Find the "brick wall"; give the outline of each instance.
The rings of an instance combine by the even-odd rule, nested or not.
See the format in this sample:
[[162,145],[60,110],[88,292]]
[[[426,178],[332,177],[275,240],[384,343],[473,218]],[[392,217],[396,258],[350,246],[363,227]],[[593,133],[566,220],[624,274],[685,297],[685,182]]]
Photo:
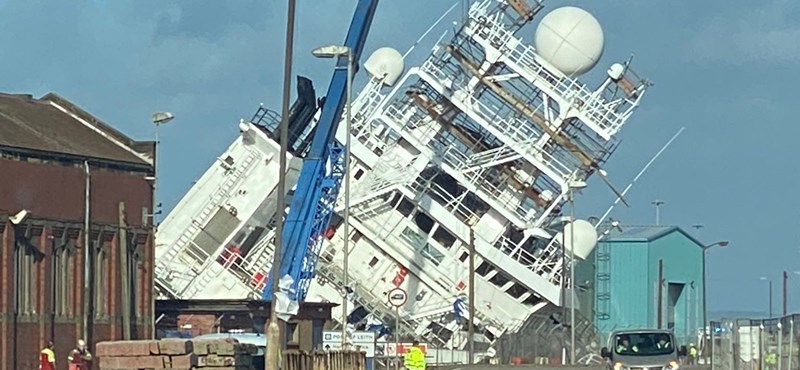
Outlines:
[[[83,335],[84,253],[82,225],[77,224],[30,218],[19,225],[14,225],[5,217],[0,216],[0,262],[0,333],[4,340],[0,341],[0,370],[23,369],[34,369],[38,367],[38,353],[49,340],[54,340],[58,369],[67,369],[66,355]],[[107,225],[92,225],[90,236],[93,252],[93,271],[105,270],[95,275],[96,281],[91,281],[92,297],[100,297],[91,300],[88,343],[96,343],[100,341],[122,339],[122,300],[120,266],[120,247],[116,229]],[[151,338],[152,327],[150,285],[141,282],[152,281],[152,263],[146,250],[151,248],[152,237],[148,230],[128,229],[128,243],[129,258],[134,261],[130,277],[140,282],[132,290],[131,312],[132,334],[135,339]],[[19,299],[26,304],[15,305],[18,284],[20,290]],[[72,253],[72,260],[57,259],[65,253]],[[28,253],[33,254],[28,261],[19,257]],[[27,263],[29,268],[21,267],[17,272],[17,264]],[[25,283],[23,276],[30,280]],[[102,259],[100,251],[105,255]]]

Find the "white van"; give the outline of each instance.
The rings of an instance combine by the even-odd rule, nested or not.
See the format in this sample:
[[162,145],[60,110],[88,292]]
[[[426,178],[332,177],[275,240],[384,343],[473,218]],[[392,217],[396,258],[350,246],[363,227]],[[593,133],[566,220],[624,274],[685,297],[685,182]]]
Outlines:
[[601,355],[607,362],[608,370],[649,370],[653,369],[662,370],[679,370],[680,357],[686,356],[686,347],[678,344],[673,333],[667,330],[646,330],[623,330],[612,333],[609,337],[607,347],[601,348]]

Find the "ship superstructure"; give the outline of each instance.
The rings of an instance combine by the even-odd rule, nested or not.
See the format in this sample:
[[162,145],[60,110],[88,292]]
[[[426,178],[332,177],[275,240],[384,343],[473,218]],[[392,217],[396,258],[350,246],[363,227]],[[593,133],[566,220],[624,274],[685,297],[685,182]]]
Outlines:
[[[471,5],[467,18],[449,41],[440,42],[420,65],[406,69],[402,55],[390,47],[376,50],[363,66],[371,78],[352,104],[352,165],[345,174],[351,178],[350,236],[342,235],[342,191],[319,257],[316,281],[311,285],[306,299],[341,302],[345,295],[350,301],[349,324],[392,328],[397,334],[424,338],[436,346],[464,347],[465,311],[470,243],[476,252],[475,320],[489,342],[504,333],[517,331],[531,314],[562,306],[564,293],[571,284],[564,274],[570,254],[582,259],[590,253],[597,239],[593,227],[585,221],[573,221],[562,214],[571,186],[597,173],[616,147],[615,137],[636,109],[649,84],[631,71],[629,63],[612,63],[598,88],[590,88],[575,78],[595,66],[603,48],[602,32],[591,15],[575,7],[558,8],[542,19],[536,33],[536,48],[520,36],[544,7],[536,0],[482,0]],[[278,146],[275,140],[278,116],[262,107],[250,122],[241,122],[241,134],[159,226],[157,237],[157,283],[163,294],[183,298],[260,298],[273,255]],[[317,107],[307,85],[295,110],[289,181],[296,179],[304,149],[303,144],[317,122],[309,116]],[[408,302],[399,309],[401,324],[395,328],[393,308],[388,303],[387,293],[398,286],[408,292]],[[345,236],[350,240],[348,287],[343,287],[342,248]],[[340,124],[336,139],[345,142],[346,125]]]

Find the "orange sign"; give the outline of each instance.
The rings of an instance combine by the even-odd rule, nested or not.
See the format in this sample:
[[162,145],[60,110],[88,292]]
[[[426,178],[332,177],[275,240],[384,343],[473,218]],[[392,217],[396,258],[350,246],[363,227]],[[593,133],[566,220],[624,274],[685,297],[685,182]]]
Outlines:
[[[399,349],[399,353],[395,347],[395,343],[385,343],[385,350],[386,348],[385,355],[388,356],[402,356],[411,348],[413,344],[409,342],[405,343],[398,343]],[[420,343],[419,346],[423,353],[427,353],[427,343]],[[378,345],[380,346],[380,342]]]

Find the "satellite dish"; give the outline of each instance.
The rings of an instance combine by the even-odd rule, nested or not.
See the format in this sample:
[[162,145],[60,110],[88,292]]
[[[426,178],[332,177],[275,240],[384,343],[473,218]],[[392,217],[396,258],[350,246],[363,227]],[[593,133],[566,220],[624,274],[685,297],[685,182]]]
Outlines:
[[[586,259],[593,250],[597,243],[598,239],[597,231],[591,223],[585,220],[578,219],[565,225],[563,233],[557,233],[556,238],[559,242],[564,241],[564,247],[568,254],[574,252],[575,257],[581,260]],[[574,237],[570,234],[574,231]]]
[[365,69],[372,77],[379,78],[383,78],[383,85],[392,86],[402,74],[404,70],[404,65],[403,56],[395,49],[388,47],[384,47],[374,51],[364,64]]
[[580,8],[568,6],[555,9],[544,17],[537,28],[535,36],[535,47],[538,55],[547,62],[564,74],[570,76],[578,76],[587,72],[595,66],[602,55],[604,48],[604,37],[602,29],[598,21],[588,12]]

